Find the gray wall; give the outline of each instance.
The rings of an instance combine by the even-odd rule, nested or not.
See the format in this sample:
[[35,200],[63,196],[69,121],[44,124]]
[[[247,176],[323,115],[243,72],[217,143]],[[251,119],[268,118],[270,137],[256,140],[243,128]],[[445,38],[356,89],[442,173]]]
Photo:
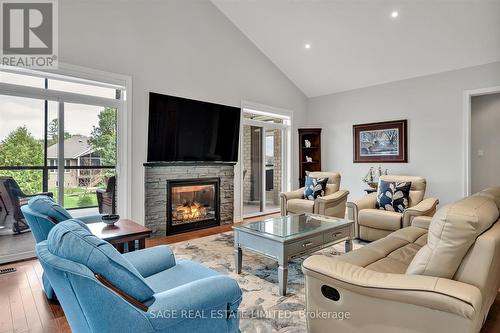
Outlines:
[[471,188],[473,193],[493,185],[500,185],[500,93],[473,97],[471,105]]
[[500,85],[500,62],[490,64],[401,81],[314,98],[308,100],[308,114],[302,125],[323,127],[323,169],[337,171],[342,175],[341,187],[351,191],[350,200],[362,197],[365,186],[361,180],[371,166],[377,167],[377,163],[353,163],[352,125],[380,121],[403,119],[408,119],[409,164],[382,164],[382,168],[388,168],[391,174],[423,175],[428,179],[428,195],[438,197],[443,204],[450,202],[463,196],[464,168],[463,90],[496,86]]
[[[133,76],[132,162],[132,218],[140,222],[144,221],[144,169],[142,164],[146,159],[148,95],[150,91],[237,106],[244,100],[293,110],[295,119],[301,121],[301,114],[306,110],[306,98],[270,60],[266,57],[215,7],[208,1],[184,0],[143,1],[129,0],[120,1],[74,0],[60,0],[59,4],[60,58],[61,62]],[[239,196],[239,174],[235,178],[235,193]],[[297,179],[297,168],[292,179]],[[240,215],[237,207],[234,215]]]

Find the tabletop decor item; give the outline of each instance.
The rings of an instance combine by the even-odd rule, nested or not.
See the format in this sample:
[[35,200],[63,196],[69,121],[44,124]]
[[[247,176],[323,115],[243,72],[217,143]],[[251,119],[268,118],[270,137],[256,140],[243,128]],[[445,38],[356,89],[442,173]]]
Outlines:
[[311,146],[311,142],[310,141],[306,139],[305,141],[304,139],[304,145],[306,148],[310,148]]
[[385,169],[385,171],[382,171],[382,168],[379,164],[377,171],[375,171],[373,167],[370,167],[369,171],[368,172],[362,179],[362,181],[375,190],[377,189],[378,183],[380,176],[384,175],[388,175],[388,169]]
[[374,162],[397,163],[407,163],[408,159],[407,144],[407,120],[399,120],[395,121],[391,121],[365,124],[353,125],[353,163]]
[[102,222],[109,225],[114,225],[120,218],[120,216],[116,214],[109,214],[105,215],[102,215]]

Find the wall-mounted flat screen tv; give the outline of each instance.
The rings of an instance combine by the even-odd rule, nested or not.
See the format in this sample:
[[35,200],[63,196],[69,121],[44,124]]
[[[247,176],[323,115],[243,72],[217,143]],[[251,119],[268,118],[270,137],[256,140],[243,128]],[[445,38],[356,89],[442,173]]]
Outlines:
[[148,162],[237,162],[238,156],[240,120],[240,108],[154,93],[149,94],[149,114],[148,147],[147,158]]

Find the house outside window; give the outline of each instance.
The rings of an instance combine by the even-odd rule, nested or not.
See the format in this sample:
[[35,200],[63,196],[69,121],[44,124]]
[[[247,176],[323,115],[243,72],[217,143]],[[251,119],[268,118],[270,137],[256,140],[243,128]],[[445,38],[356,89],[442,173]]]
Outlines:
[[[54,168],[51,168],[50,173],[55,174],[57,174],[58,170],[57,169],[57,159],[55,158],[49,158],[48,161],[48,166]],[[65,166],[71,166],[71,160],[69,159],[65,159]],[[70,173],[70,170],[65,168],[64,173]]]

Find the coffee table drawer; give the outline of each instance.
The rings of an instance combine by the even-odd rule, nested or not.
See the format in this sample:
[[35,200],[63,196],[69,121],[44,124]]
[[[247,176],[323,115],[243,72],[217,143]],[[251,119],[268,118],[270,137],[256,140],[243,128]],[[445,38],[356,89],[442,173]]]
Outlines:
[[349,237],[350,233],[349,226],[349,228],[344,228],[332,231],[325,232],[323,235],[324,237],[324,243],[327,243],[335,241],[344,238]]
[[302,252],[307,251],[312,248],[318,247],[323,245],[323,235],[316,235],[318,236],[314,236],[289,244],[287,247],[290,253],[294,254]]

